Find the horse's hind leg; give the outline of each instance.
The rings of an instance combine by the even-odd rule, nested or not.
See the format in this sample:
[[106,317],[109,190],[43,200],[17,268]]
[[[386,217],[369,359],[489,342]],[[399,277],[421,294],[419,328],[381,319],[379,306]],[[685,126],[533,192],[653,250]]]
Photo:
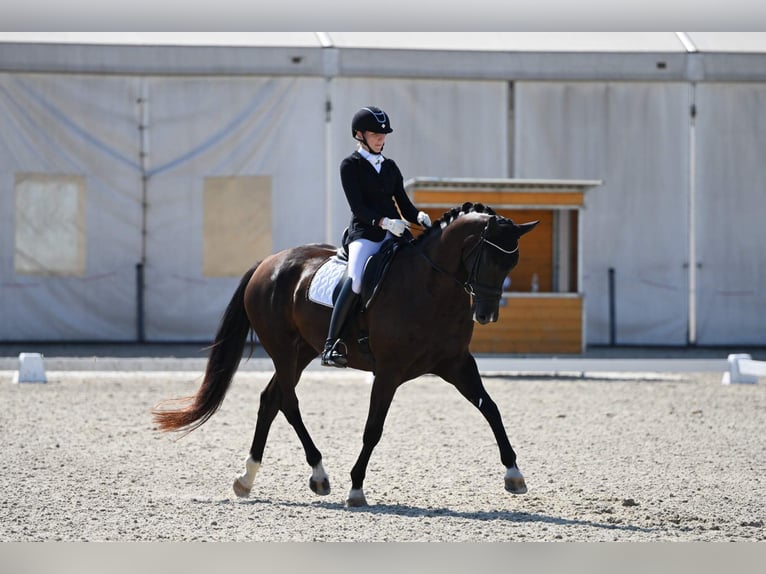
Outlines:
[[276,372],[267,386],[261,394],[259,409],[254,436],[246,466],[246,472],[235,480],[233,487],[237,496],[244,497],[249,495],[255,476],[260,468],[269,430],[277,414],[281,410],[295,431],[304,448],[307,461],[312,468],[312,473],[309,483],[311,490],[320,495],[330,494],[329,479],[322,464],[322,455],[313,442],[302,420],[295,391],[296,386],[301,372],[317,354],[312,348],[302,347],[297,360],[286,365],[283,361],[275,362]]
[[247,497],[250,492],[255,476],[260,468],[267,438],[271,425],[279,410],[281,392],[278,385],[277,374],[274,374],[266,387],[260,395],[260,403],[253,440],[248,458],[246,462],[246,472],[234,481],[233,488],[237,497]]
[[458,391],[476,407],[477,407],[488,422],[496,439],[502,462],[506,466],[505,483],[505,489],[514,494],[523,494],[527,492],[525,481],[516,463],[516,455],[507,436],[499,410],[485,389],[474,358],[469,354],[464,357],[462,361],[454,362],[433,372],[456,387]]
[[298,367],[290,382],[283,380],[281,400],[281,409],[288,422],[294,429],[305,451],[307,463],[312,467],[312,474],[309,480],[309,485],[312,491],[319,495],[326,495],[330,493],[330,487],[329,478],[322,464],[322,456],[313,441],[302,419],[298,400],[295,391],[300,375],[311,360],[316,357],[316,350],[305,344],[301,344],[299,348]]

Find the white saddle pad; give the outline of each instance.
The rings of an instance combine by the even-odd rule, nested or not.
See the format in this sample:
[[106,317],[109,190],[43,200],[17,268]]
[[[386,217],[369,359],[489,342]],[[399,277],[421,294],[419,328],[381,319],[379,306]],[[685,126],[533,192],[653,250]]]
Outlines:
[[310,301],[333,308],[332,296],[337,284],[345,274],[347,263],[334,256],[326,261],[317,271],[313,277],[309,286],[308,297]]

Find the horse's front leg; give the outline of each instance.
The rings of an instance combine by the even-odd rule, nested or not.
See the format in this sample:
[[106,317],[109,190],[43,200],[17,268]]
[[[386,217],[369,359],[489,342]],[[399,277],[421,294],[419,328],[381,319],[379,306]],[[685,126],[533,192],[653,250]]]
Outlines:
[[373,382],[367,419],[363,435],[363,446],[358,458],[351,471],[352,486],[345,503],[349,507],[358,507],[368,505],[363,490],[363,484],[366,474],[366,469],[373,450],[381,438],[385,419],[397,388],[400,383],[400,378],[390,375],[383,375],[377,373]]
[[475,361],[472,355],[466,354],[463,359],[449,364],[433,372],[456,387],[458,391],[480,411],[489,424],[495,437],[500,453],[500,458],[506,469],[505,478],[505,489],[514,494],[523,494],[527,492],[527,488],[524,478],[517,465],[516,454],[511,445],[504,427],[499,410],[485,389]]

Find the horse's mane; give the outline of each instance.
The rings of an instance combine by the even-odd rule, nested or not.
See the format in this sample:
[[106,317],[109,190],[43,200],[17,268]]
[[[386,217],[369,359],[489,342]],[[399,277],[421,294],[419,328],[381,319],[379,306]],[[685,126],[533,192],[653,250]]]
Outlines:
[[416,244],[422,241],[427,237],[439,232],[463,215],[470,213],[485,213],[489,215],[496,215],[495,210],[481,203],[464,202],[461,206],[454,207],[444,212],[440,218],[433,222],[431,227],[427,229],[415,239],[413,243]]

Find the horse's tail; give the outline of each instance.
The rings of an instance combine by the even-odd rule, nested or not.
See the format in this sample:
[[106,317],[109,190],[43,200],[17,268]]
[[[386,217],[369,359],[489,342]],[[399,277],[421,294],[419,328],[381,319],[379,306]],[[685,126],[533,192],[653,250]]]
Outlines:
[[[187,434],[205,423],[220,407],[240,362],[251,326],[245,310],[244,296],[247,285],[258,265],[255,265],[244,274],[223,315],[214,340],[211,346],[204,379],[196,395],[162,402],[155,407],[152,412],[154,420],[162,431],[186,430]],[[176,409],[166,409],[162,407],[170,403],[184,405]]]

